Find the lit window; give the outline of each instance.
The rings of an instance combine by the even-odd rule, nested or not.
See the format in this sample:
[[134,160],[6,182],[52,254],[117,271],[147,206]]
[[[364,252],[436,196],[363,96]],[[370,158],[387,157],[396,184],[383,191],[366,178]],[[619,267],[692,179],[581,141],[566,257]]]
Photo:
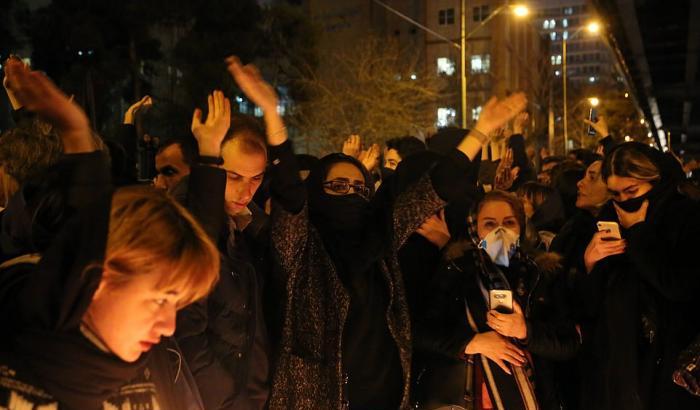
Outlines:
[[569,27],[568,26],[568,18],[567,20],[566,18],[562,20],[562,26],[565,28]]
[[556,65],[561,65],[562,63],[562,57],[561,55],[557,55],[556,58]]
[[436,125],[439,127],[445,127],[451,125],[449,124],[454,124],[456,117],[456,109],[442,107],[437,109],[437,121]]
[[263,116],[263,112],[261,108],[259,107],[255,107],[254,111],[254,115],[257,117],[261,117]]
[[552,65],[556,65],[556,56],[551,56],[551,63]]
[[472,109],[472,119],[473,121],[477,121],[482,111],[482,107],[480,106],[478,106]]
[[471,56],[471,73],[488,73],[490,69],[490,57],[489,53],[484,55],[475,55]]
[[277,107],[277,112],[280,116],[284,116],[286,113],[286,108],[284,104],[280,102]]
[[543,23],[543,29],[547,29],[551,28],[549,26],[549,20],[544,20]]
[[443,57],[437,58],[437,74],[444,74],[448,76],[452,76],[456,70],[455,66],[455,62],[449,58]]
[[552,29],[556,28],[556,21],[555,19],[551,19],[550,22],[550,28]]
[[568,40],[568,31],[564,31],[562,35],[563,40]]
[[555,41],[557,37],[557,33],[554,31],[553,30],[550,34],[551,40],[554,41]]
[[439,10],[439,25],[450,25],[454,24],[455,17],[454,8],[449,8],[451,9],[447,9]]

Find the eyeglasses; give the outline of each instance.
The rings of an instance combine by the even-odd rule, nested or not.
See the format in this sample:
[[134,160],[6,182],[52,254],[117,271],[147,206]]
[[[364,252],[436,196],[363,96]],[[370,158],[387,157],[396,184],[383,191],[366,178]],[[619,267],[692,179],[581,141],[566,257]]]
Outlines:
[[334,192],[340,194],[345,195],[349,193],[352,187],[353,192],[367,199],[369,198],[370,194],[370,189],[363,184],[352,184],[346,180],[331,180],[323,183],[324,187],[329,189]]

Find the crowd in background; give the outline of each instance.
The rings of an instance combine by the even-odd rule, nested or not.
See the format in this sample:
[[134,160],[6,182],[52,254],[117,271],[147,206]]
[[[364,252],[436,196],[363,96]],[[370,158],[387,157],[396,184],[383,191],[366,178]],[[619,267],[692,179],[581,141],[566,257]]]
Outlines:
[[[296,153],[278,109],[278,95],[255,68],[231,56],[222,64],[248,99],[263,111],[263,120],[233,113],[229,99],[218,89],[209,94],[206,107],[193,110],[190,136],[137,136],[136,120],[155,102],[147,95],[128,109],[117,135],[101,136],[93,131],[83,110],[45,76],[12,57],[5,62],[3,84],[12,105],[15,126],[0,135],[0,201],[3,206],[0,235],[0,408],[17,409],[485,409],[697,409],[700,405],[700,316],[697,308],[700,280],[694,252],[700,228],[700,190],[691,177],[693,169],[673,155],[636,142],[619,143],[603,118],[588,123],[600,138],[596,152],[578,148],[561,157],[533,149],[525,94],[517,93],[486,103],[473,129],[444,128],[424,141],[414,136],[398,136],[382,145],[363,146],[361,135],[350,135],[338,152],[320,158]],[[141,156],[153,147],[154,160]],[[144,183],[152,167],[155,178]]]

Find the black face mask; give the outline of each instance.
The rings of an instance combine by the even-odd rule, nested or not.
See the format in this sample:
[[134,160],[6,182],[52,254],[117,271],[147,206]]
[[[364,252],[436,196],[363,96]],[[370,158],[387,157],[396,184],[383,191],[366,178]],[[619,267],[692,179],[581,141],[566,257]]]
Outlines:
[[395,170],[390,168],[384,167],[383,167],[380,169],[382,181],[384,181],[390,177],[395,174]]
[[651,202],[655,199],[659,190],[658,185],[654,185],[651,190],[644,194],[638,197],[629,199],[625,201],[614,201],[622,210],[628,213],[632,213],[638,211],[647,199]]
[[366,220],[369,202],[363,197],[357,194],[352,194],[336,196],[324,193],[319,207],[315,211],[322,219],[321,223],[326,224],[329,229],[336,231],[349,231],[356,230],[364,226]]

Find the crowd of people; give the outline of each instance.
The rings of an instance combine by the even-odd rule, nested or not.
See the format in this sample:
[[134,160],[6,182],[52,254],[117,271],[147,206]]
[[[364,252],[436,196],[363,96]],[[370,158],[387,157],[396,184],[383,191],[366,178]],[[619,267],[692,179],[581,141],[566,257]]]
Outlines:
[[[631,409],[700,409],[700,317],[697,313],[700,275],[694,265],[694,237],[700,233],[700,192],[677,157],[636,142],[617,143],[603,118],[591,123],[601,138],[596,152],[580,149],[559,157],[532,148],[524,93],[488,100],[472,130],[446,127],[425,141],[410,135],[391,139],[384,145],[363,146],[361,135],[351,135],[337,151],[321,158],[296,153],[279,112],[277,93],[255,68],[231,56],[224,66],[246,97],[264,112],[261,120],[232,112],[230,100],[218,89],[209,94],[206,107],[193,110],[190,136],[160,136],[154,161],[139,160],[139,145],[155,141],[137,133],[136,120],[154,101],[147,95],[127,110],[117,135],[102,138],[93,130],[83,110],[45,76],[12,57],[5,62],[3,84],[12,105],[15,126],[0,135],[0,200],[3,206],[0,235],[0,409],[242,409],[500,409]],[[150,184],[139,180],[147,163],[157,175]]]

